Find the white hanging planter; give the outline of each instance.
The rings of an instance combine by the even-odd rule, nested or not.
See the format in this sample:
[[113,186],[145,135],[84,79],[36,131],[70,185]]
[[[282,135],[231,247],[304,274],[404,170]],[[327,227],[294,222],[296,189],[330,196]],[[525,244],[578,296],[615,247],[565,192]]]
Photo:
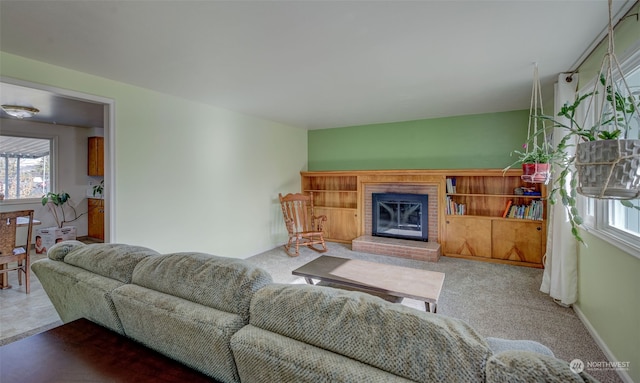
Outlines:
[[577,170],[578,180],[577,192],[588,197],[606,199],[634,199],[640,197],[640,176],[638,172],[640,161],[640,139],[621,139],[619,140],[599,140],[579,143],[576,148],[576,160],[575,165]]

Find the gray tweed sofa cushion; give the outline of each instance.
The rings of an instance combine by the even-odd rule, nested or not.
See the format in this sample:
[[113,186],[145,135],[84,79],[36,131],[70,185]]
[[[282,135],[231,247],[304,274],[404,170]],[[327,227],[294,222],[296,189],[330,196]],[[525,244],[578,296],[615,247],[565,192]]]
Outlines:
[[223,311],[239,315],[248,323],[250,301],[255,291],[272,282],[271,275],[263,269],[243,260],[200,253],[185,253],[166,254],[152,259],[147,259],[139,264],[134,271],[133,283],[141,286],[168,294]]
[[120,244],[96,244],[88,245],[75,241],[66,241],[55,245],[48,251],[48,258],[33,263],[31,267],[38,278],[61,318],[66,323],[83,317],[120,333],[124,333],[123,327],[115,309],[111,296],[113,290],[131,281],[134,266],[142,259],[160,254],[152,250],[143,247]]
[[231,345],[240,376],[242,382],[261,383],[335,383],[339,382],[368,383],[406,383],[412,381],[358,361],[312,345],[250,325],[242,329],[232,337]]
[[[273,369],[277,366],[260,366],[251,362],[263,349],[278,348],[272,343],[268,348],[262,344],[268,341],[251,335],[256,332],[255,327],[344,356],[359,362],[353,366],[356,370],[361,363],[409,380],[427,382],[480,382],[484,380],[485,363],[491,352],[485,340],[469,326],[461,321],[443,316],[419,311],[400,305],[393,304],[367,294],[309,285],[283,285],[275,284],[263,288],[255,294],[251,304],[250,325],[235,335],[232,345],[241,377],[248,376],[252,377],[259,376],[259,369]],[[291,366],[297,370],[291,374],[301,381],[314,381],[307,378],[320,370],[313,372],[313,360],[319,356],[300,354],[299,358],[308,358],[307,363]],[[286,348],[286,342],[282,342],[280,353]],[[257,351],[250,355],[252,345]]]
[[198,253],[176,253],[145,259],[138,264],[134,270],[132,284],[122,286],[113,292],[113,298],[126,335],[158,351],[222,382],[240,382],[230,346],[230,338],[248,322],[250,300],[255,291],[272,282],[271,276],[265,271],[246,261]]
[[91,244],[75,249],[65,256],[64,262],[95,273],[99,275],[111,278],[124,283],[131,283],[134,269],[140,261],[150,256],[158,256],[159,253],[151,249],[145,247],[122,244]]
[[569,383],[598,382],[586,372],[576,373],[570,370],[568,363],[559,359],[547,355],[543,355],[537,352],[525,351],[507,351],[496,354],[489,358],[486,368],[486,383]]

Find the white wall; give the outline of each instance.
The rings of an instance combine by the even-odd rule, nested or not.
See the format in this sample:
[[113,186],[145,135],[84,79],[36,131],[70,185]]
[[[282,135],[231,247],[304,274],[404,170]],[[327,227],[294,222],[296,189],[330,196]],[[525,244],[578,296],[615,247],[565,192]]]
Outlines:
[[305,169],[307,152],[306,131],[204,105],[192,103],[163,95],[143,92],[146,102],[137,104],[137,109],[117,104],[116,149],[116,180],[115,192],[117,241],[143,244],[156,249],[161,246],[164,251],[197,250],[226,256],[247,257],[272,248],[284,242],[285,229],[277,197],[279,192],[297,191],[300,187],[299,171]]
[[[90,177],[87,176],[87,138],[92,130],[78,127],[39,123],[26,120],[7,119],[3,118],[0,121],[0,133],[32,136],[39,138],[55,138],[58,153],[53,160],[56,168],[56,182],[53,192],[59,192],[64,191],[70,194],[72,204],[79,215],[87,212],[86,190]],[[26,203],[5,200],[0,205],[0,211],[20,210],[24,209],[33,210],[35,219],[42,221],[41,225],[34,227],[34,237],[36,228],[44,228],[56,226],[54,218],[48,207],[43,207],[39,200]],[[87,236],[87,217],[85,213],[76,221],[67,224],[64,226],[76,226],[77,236]],[[70,209],[65,209],[65,213],[72,213]],[[73,219],[68,214],[67,220]]]
[[277,198],[279,192],[299,191],[300,185],[299,172],[307,167],[307,131],[211,106],[192,102],[163,94],[0,52],[0,75],[112,99],[115,104],[114,132],[105,128],[105,137],[112,134],[113,182],[106,185],[106,196],[112,216],[111,242],[129,243],[150,247],[160,252],[201,251],[226,256],[245,258],[280,245],[285,241],[286,233]]

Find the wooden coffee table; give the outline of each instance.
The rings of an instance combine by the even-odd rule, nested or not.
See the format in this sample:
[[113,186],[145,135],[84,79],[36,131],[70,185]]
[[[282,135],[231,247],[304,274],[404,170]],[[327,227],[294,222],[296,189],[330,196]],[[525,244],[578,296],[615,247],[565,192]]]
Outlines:
[[217,381],[138,343],[85,319],[79,319],[48,331],[22,339],[4,346],[0,347],[0,382],[40,383],[45,382],[209,382]]
[[313,279],[319,279],[321,284],[358,290],[391,297],[416,299],[425,302],[425,311],[435,313],[437,309],[437,304],[444,280],[445,273],[384,264],[360,260],[342,258],[330,256],[321,256],[293,271],[292,275],[303,276],[308,284],[314,284]]

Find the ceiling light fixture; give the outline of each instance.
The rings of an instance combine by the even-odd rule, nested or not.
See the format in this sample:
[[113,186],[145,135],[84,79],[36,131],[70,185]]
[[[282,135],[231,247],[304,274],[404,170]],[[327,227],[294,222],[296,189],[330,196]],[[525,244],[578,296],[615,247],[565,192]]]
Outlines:
[[19,119],[28,118],[32,117],[40,111],[38,109],[30,107],[13,105],[1,105],[1,108],[8,114]]

